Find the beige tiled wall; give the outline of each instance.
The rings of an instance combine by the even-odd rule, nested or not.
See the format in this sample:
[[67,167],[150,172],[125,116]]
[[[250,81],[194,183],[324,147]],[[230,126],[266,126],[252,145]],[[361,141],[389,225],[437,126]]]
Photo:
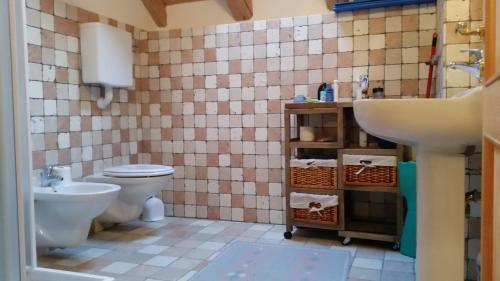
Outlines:
[[317,15],[211,26],[200,28],[151,32],[138,43],[141,52],[149,52],[150,64],[139,71],[149,77],[149,95],[142,100],[143,153],[140,158],[148,162],[173,165],[176,169],[172,186],[163,192],[169,215],[282,224],[284,217],[282,138],[283,107],[296,93],[315,97],[317,88],[323,82],[340,81],[340,98],[350,100],[360,74],[370,74],[370,87],[385,86],[387,96],[393,98],[424,96],[428,68],[424,63],[429,57],[432,35],[436,27],[436,7],[432,5],[388,8],[350,13]]
[[465,72],[444,67],[451,62],[469,62],[469,54],[460,51],[464,49],[477,48],[482,48],[483,46],[479,36],[463,36],[456,33],[456,27],[458,22],[466,22],[475,29],[482,23],[483,13],[482,8],[483,0],[441,0],[437,2],[440,13],[440,39],[442,47],[441,56],[441,68],[438,69],[439,73],[437,77],[439,86],[437,86],[442,97],[450,97],[459,92],[465,89],[478,85],[478,80]]
[[[290,101],[294,94],[316,95],[318,84],[340,80],[341,98],[350,100],[360,74],[370,74],[370,87],[384,86],[389,97],[416,97],[424,93],[427,68],[423,63],[427,58],[432,34],[436,26],[435,5],[409,6],[341,14],[337,17],[334,13],[212,26],[200,28],[154,32],[147,32],[54,0],[31,0],[27,2],[30,73],[30,94],[34,166],[35,171],[49,164],[72,165],[74,178],[101,171],[104,167],[125,163],[160,163],[172,165],[178,170],[163,195],[169,212],[180,216],[279,223],[283,222],[282,115],[283,104]],[[115,98],[110,108],[102,111],[96,107],[95,101],[102,87],[85,85],[81,83],[78,22],[101,21],[132,32],[135,40],[135,86],[131,89],[115,90]]]
[[[141,130],[140,118],[141,112],[139,101],[140,93],[132,89],[115,89],[113,103],[105,110],[98,109],[95,102],[97,96],[101,94],[103,87],[84,85],[81,80],[81,61],[79,45],[79,22],[100,21],[120,28],[132,33],[135,38],[139,38],[140,30],[128,25],[119,24],[115,21],[75,7],[54,0],[27,0],[27,22],[29,65],[29,86],[31,121],[32,153],[35,172],[47,165],[55,164],[72,166],[73,177],[77,178],[101,171],[103,167],[125,163],[134,163],[139,161]],[[136,54],[135,62],[140,65],[142,54]]]

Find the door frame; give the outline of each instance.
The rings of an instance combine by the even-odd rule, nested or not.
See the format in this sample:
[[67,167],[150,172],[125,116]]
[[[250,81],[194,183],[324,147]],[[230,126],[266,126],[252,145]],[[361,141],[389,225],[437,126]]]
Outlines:
[[[494,239],[495,219],[494,214],[495,192],[494,188],[495,182],[495,171],[500,167],[495,167],[495,149],[499,149],[500,145],[494,135],[490,134],[487,117],[484,113],[485,119],[483,125],[483,140],[482,173],[482,197],[481,220],[481,280],[488,281],[493,280],[494,266],[493,268],[494,248]],[[485,54],[485,65],[484,74],[486,81],[485,86],[488,87],[496,83],[500,78],[500,65],[497,65],[497,57],[500,53],[496,48],[500,48],[497,44],[496,20],[497,8],[496,0],[484,0],[485,38],[484,42]],[[485,97],[485,101],[483,107],[486,111],[488,107],[488,97]]]
[[0,0],[0,56],[0,127],[2,131],[0,141],[0,214],[0,280],[18,281],[37,280],[64,281],[68,280],[81,281],[110,281],[114,278],[37,267],[34,213],[34,198],[31,186],[32,168],[30,143],[29,98],[27,91],[28,79],[28,64],[26,32],[26,5],[25,0]]
[[26,208],[24,194],[28,194],[25,189],[29,187],[29,183],[30,163],[28,147],[27,115],[26,78],[26,54],[24,46],[24,9],[20,9],[20,5],[25,1],[5,0],[0,0],[0,48],[4,51],[0,53],[0,118],[0,125],[2,129],[2,136],[0,140],[0,182],[0,216],[2,220],[0,227],[0,252],[5,253],[5,258],[0,259],[0,280],[27,281],[26,266],[35,266],[30,244],[27,246],[26,241],[31,241],[30,237],[25,237],[26,229],[31,227],[31,222],[24,220],[26,213],[30,214],[30,209]]

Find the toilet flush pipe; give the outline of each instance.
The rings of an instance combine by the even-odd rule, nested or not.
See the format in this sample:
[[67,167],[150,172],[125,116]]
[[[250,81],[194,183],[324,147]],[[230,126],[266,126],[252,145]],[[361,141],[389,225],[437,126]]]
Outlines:
[[108,86],[105,86],[105,92],[104,97],[99,97],[97,100],[97,105],[99,109],[104,109],[111,103],[113,96],[113,88]]

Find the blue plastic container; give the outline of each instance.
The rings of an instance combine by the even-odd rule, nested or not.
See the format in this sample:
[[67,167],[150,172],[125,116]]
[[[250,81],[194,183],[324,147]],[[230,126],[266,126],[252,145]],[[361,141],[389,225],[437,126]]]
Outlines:
[[333,89],[330,84],[328,84],[325,89],[326,94],[326,98],[325,101],[328,102],[333,102],[334,100],[334,96]]

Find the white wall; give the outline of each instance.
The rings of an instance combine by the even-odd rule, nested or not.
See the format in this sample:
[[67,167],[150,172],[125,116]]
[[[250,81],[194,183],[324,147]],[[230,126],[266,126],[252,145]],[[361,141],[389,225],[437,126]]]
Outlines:
[[[206,0],[169,6],[167,9],[167,29],[192,27],[235,22],[227,5],[227,0]],[[158,29],[154,22],[140,0],[58,0],[108,17],[148,30],[154,30]],[[252,20],[269,19],[293,16],[326,13],[328,11],[325,0],[253,0],[253,5],[254,15]]]
[[152,30],[157,29],[157,27],[146,9],[140,0],[55,0],[58,1],[65,2],[71,5],[79,7],[116,20],[119,22],[126,23],[147,30]]
[[[176,5],[168,6],[167,11],[167,29],[210,25],[235,22],[231,14],[227,5],[227,0],[209,0]],[[319,14],[328,12],[325,0],[253,0],[253,5],[254,15],[252,20],[280,18],[285,17],[302,15]]]

